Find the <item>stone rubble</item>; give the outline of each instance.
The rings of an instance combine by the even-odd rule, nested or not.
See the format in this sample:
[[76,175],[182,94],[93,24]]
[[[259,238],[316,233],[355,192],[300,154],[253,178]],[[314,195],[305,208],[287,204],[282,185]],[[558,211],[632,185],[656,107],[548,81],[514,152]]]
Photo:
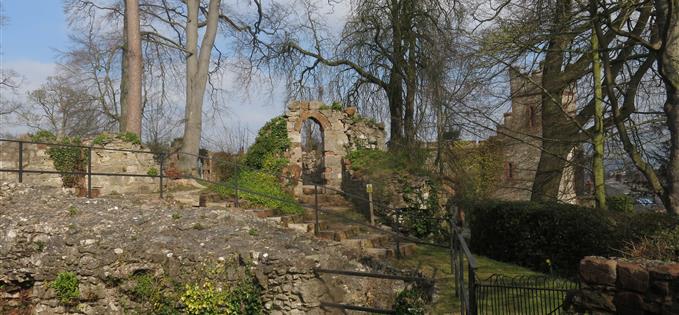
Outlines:
[[[228,261],[234,256],[243,263],[236,270],[249,268],[261,287],[266,312],[272,314],[326,314],[334,311],[320,308],[320,301],[390,308],[396,295],[404,286],[402,282],[331,275],[316,275],[312,269],[317,267],[346,270],[371,270],[366,266],[352,259],[337,242],[318,240],[309,235],[284,228],[240,209],[194,208],[159,200],[156,195],[130,195],[91,199],[73,197],[71,191],[59,188],[39,187],[4,182],[0,186],[0,314],[111,314],[148,313],[147,306],[129,295],[132,277],[141,273],[167,277],[184,284],[195,283],[202,275],[199,266]],[[62,306],[50,284],[59,272],[76,271],[79,281],[80,297],[75,305]]]

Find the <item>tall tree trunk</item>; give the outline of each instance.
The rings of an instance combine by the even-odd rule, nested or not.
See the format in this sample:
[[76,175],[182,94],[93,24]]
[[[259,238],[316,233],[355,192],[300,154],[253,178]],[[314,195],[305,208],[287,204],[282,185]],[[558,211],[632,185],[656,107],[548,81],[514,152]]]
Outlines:
[[594,101],[594,118],[595,122],[594,131],[592,142],[594,150],[592,165],[595,191],[595,199],[597,208],[603,209],[607,208],[606,200],[605,179],[605,173],[603,160],[604,156],[604,119],[603,96],[601,73],[601,64],[599,56],[599,42],[597,34],[593,27],[591,38],[593,64],[592,69],[593,73]]
[[400,75],[392,68],[387,92],[390,114],[390,148],[398,148],[398,146],[404,144],[403,125],[403,111],[402,80]]
[[666,94],[666,100],[664,106],[664,111],[667,117],[667,124],[670,135],[669,161],[667,167],[667,185],[665,206],[668,212],[679,216],[679,0],[656,0],[655,2],[657,21],[660,35],[662,39],[662,45],[660,51],[657,55],[658,68],[665,84]]
[[196,156],[199,152],[202,128],[202,109],[212,49],[215,41],[217,30],[220,7],[220,0],[210,0],[208,7],[207,19],[204,34],[199,49],[198,44],[198,17],[200,0],[187,0],[187,5],[186,48],[188,55],[186,61],[186,93],[185,126],[181,152],[188,153],[183,155],[180,164],[183,171],[188,174],[196,175],[197,160]]
[[128,70],[127,47],[127,26],[128,22],[127,5],[124,9],[123,20],[123,30],[122,34],[123,38],[121,49],[121,69],[120,92],[120,97],[119,101],[120,105],[119,122],[119,132],[125,132],[127,127],[127,93],[128,77],[129,73]]
[[127,51],[126,55],[127,59],[127,83],[126,122],[125,131],[141,136],[142,106],[142,76],[143,72],[141,44],[139,5],[138,0],[125,0],[126,22],[126,41]]
[[579,131],[571,120],[563,106],[563,95],[569,83],[562,80],[563,71],[564,55],[573,37],[568,32],[568,25],[571,14],[571,0],[560,0],[555,3],[556,9],[554,27],[545,57],[542,76],[542,89],[541,112],[542,122],[542,149],[532,189],[531,200],[536,201],[554,201],[559,199],[559,190],[564,169],[567,165],[567,158],[572,149],[574,144],[573,140]]

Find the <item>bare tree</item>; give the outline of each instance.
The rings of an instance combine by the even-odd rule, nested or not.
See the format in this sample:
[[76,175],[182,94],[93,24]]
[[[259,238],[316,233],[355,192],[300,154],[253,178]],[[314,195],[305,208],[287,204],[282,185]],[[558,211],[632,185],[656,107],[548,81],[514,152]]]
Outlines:
[[69,82],[68,78],[57,75],[49,78],[40,88],[30,92],[28,96],[30,101],[29,106],[23,107],[19,114],[30,128],[41,130],[48,130],[55,133],[58,137],[92,135],[102,130],[101,116],[94,99],[86,90],[79,89]]
[[[282,58],[298,79],[300,86],[320,66],[336,68],[337,80],[345,82],[348,87],[345,95],[350,103],[362,99],[369,99],[386,105],[389,111],[391,143],[395,145],[411,144],[416,140],[416,115],[424,105],[420,96],[423,90],[425,65],[429,64],[430,52],[437,41],[447,42],[453,29],[455,8],[452,1],[372,0],[352,2],[352,12],[339,40],[328,46],[330,38],[323,33],[324,26],[316,14],[317,9],[312,2],[304,2],[306,20],[281,37],[278,52],[271,54],[274,58]],[[386,104],[379,99],[387,99]]]

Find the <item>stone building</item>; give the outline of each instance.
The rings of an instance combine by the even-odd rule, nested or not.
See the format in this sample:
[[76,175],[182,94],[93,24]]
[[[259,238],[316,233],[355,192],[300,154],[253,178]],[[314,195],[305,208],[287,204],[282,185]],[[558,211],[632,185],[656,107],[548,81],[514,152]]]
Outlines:
[[[293,101],[288,106],[284,116],[287,121],[288,135],[291,141],[290,149],[287,154],[290,164],[287,169],[290,175],[297,180],[294,189],[295,196],[302,196],[305,183],[302,179],[305,172],[304,166],[317,165],[321,168],[321,184],[339,190],[342,184],[342,160],[346,154],[358,148],[364,148],[386,150],[384,125],[376,123],[359,115],[355,107],[350,107],[339,110],[329,107],[318,101]],[[321,164],[314,160],[309,162],[309,157],[314,152],[304,152],[302,142],[302,127],[307,120],[311,120],[319,125],[321,133],[322,145]]]
[[[497,127],[497,134],[487,141],[493,141],[501,148],[503,161],[503,173],[498,187],[493,196],[495,198],[509,200],[529,200],[541,153],[542,122],[541,111],[542,90],[540,86],[542,72],[537,72],[522,74],[515,71],[510,71],[511,99],[511,110],[504,114],[504,122]],[[559,196],[560,201],[571,203],[576,203],[575,182],[575,168],[570,164],[564,171],[561,181]],[[569,89],[562,96],[565,113],[572,115],[576,113],[575,90]],[[567,157],[569,161],[575,160],[576,146]]]

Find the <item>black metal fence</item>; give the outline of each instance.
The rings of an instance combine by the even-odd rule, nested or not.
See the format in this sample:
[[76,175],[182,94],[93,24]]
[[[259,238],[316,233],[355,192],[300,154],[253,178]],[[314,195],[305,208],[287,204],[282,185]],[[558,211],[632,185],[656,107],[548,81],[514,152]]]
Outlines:
[[[155,153],[150,151],[112,148],[79,145],[16,140],[4,139],[0,139],[0,143],[16,143],[18,147],[18,168],[0,168],[0,172],[11,173],[16,173],[18,176],[18,182],[22,183],[25,174],[47,174],[70,175],[86,177],[86,196],[92,199],[92,176],[98,176],[140,177],[151,178],[159,178],[159,189],[160,197],[163,198],[164,188],[164,169],[165,153]],[[23,166],[25,165],[24,152],[27,145],[41,145],[49,147],[66,147],[79,149],[85,152],[86,167],[85,171],[76,171],[36,169],[27,169]],[[122,173],[108,172],[100,172],[92,170],[92,155],[93,151],[108,151],[123,152],[139,154],[149,154],[157,157],[159,164],[159,170],[157,174]]]
[[565,306],[572,295],[573,290],[579,289],[578,282],[574,282],[563,279],[546,276],[527,276],[511,277],[500,275],[494,275],[476,284],[476,292],[479,314],[520,314],[533,315],[566,314]]

